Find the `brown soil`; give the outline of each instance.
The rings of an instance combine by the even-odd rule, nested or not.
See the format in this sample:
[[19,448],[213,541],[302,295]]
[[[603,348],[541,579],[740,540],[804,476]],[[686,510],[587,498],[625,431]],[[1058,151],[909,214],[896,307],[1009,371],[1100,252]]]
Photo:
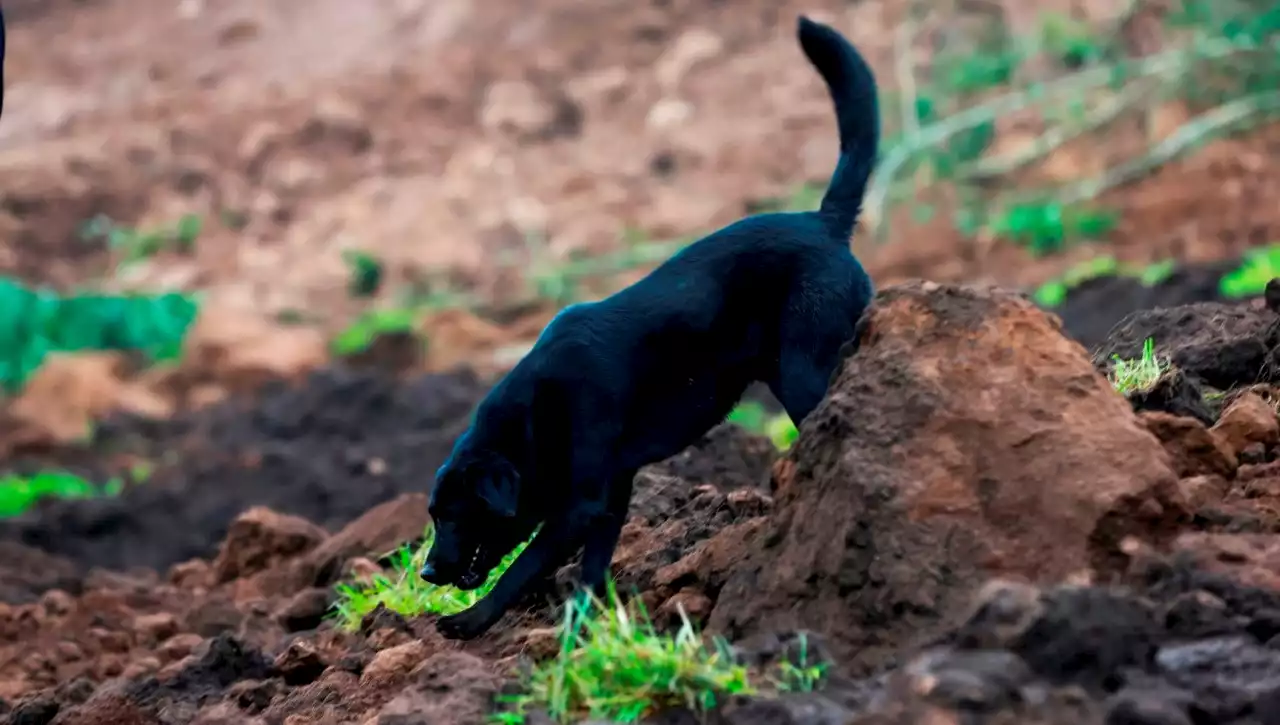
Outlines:
[[[1273,567],[1280,548],[1279,434],[1272,378],[1237,377],[1207,423],[1158,411],[1135,416],[1096,373],[1083,349],[1060,334],[1055,320],[1012,293],[925,283],[885,290],[866,319],[858,348],[791,453],[779,459],[761,439],[724,426],[678,457],[644,470],[614,566],[619,580],[666,626],[682,610],[711,631],[729,637],[743,660],[762,668],[796,652],[798,632],[835,668],[819,692],[731,702],[714,715],[724,723],[925,723],[941,715],[976,722],[1262,722],[1280,695],[1280,582]],[[423,496],[436,457],[483,387],[465,376],[392,380],[325,369],[297,388],[267,390],[252,407],[237,398],[166,422],[124,417],[105,425],[93,452],[46,451],[100,476],[129,448],[155,456],[153,480],[128,491],[120,500],[53,504],[6,528],[0,631],[0,694],[13,722],[481,723],[523,659],[547,656],[555,613],[535,598],[474,643],[447,643],[434,632],[433,618],[374,613],[357,633],[338,632],[325,617],[334,581],[378,565],[366,560],[417,538],[426,522]],[[1175,352],[1203,344],[1219,309],[1202,305],[1179,309],[1187,335],[1162,338]],[[1261,344],[1276,313],[1246,306],[1224,353],[1252,333]],[[1221,382],[1242,369],[1223,353],[1220,367],[1193,370]],[[684,722],[672,712],[653,722]]]
[[[794,653],[800,630],[835,667],[820,693],[744,699],[713,713],[719,723],[1272,723],[1280,704],[1280,478],[1275,313],[1261,305],[1216,302],[1216,261],[1280,237],[1276,123],[1206,148],[1102,199],[1121,212],[1121,226],[1107,244],[1037,261],[1017,246],[966,243],[950,228],[944,206],[931,224],[895,217],[887,246],[854,240],[881,287],[906,277],[1032,285],[1101,250],[1138,263],[1172,255],[1195,265],[1153,289],[1109,279],[1080,288],[1061,311],[1066,331],[1098,355],[1060,335],[1053,320],[1006,293],[918,284],[885,292],[834,389],[792,453],[779,459],[766,442],[725,426],[679,456],[643,471],[615,562],[617,578],[667,624],[682,610],[759,668]],[[353,312],[341,250],[364,247],[389,264],[389,294],[445,276],[502,305],[520,295],[511,270],[529,267],[528,238],[553,259],[615,249],[626,226],[666,239],[709,229],[829,173],[835,147],[829,102],[791,37],[796,12],[822,13],[863,47],[892,88],[891,44],[906,3],[678,0],[625,4],[446,0],[365,5],[324,1],[8,0],[7,112],[0,126],[0,270],[40,284],[202,288],[232,309],[297,313],[333,326]],[[462,645],[441,640],[431,620],[375,612],[356,633],[339,632],[325,619],[335,581],[387,565],[378,556],[421,535],[432,474],[488,383],[456,364],[488,371],[537,331],[544,308],[507,326],[448,311],[429,321],[431,376],[392,350],[394,375],[322,365],[321,339],[214,316],[178,378],[120,386],[110,361],[52,370],[27,405],[8,403],[0,425],[5,471],[61,466],[96,479],[149,471],[117,499],[51,503],[0,526],[0,716],[19,724],[130,723],[482,723],[524,659],[549,654],[555,613],[536,596],[483,639]],[[96,215],[149,229],[190,211],[207,219],[193,255],[168,252],[128,269],[80,228]],[[1181,369],[1159,392],[1120,401],[1096,373],[1113,352],[1132,356],[1150,335]],[[1055,155],[1038,180],[1060,181],[1091,173],[1137,138],[1120,133]],[[1147,306],[1212,301],[1208,305],[1144,313]],[[67,410],[46,404],[63,390]],[[689,722],[679,711],[654,722]]]
[[[664,239],[693,234],[733,220],[762,199],[788,196],[801,182],[824,181],[834,159],[835,141],[826,93],[794,46],[795,13],[820,13],[850,35],[871,56],[887,90],[895,87],[891,48],[905,3],[670,1],[604,8],[560,0],[540,0],[536,17],[520,2],[412,1],[355,12],[338,0],[274,3],[97,0],[53,3],[9,2],[9,105],[0,132],[0,182],[10,192],[0,212],[0,269],[62,288],[102,277],[107,285],[199,287],[270,312],[291,310],[336,325],[359,305],[345,296],[344,247],[364,247],[386,261],[392,290],[449,278],[499,302],[520,291],[511,271],[530,266],[524,239],[544,239],[541,254],[558,261],[575,252],[614,250],[627,227]],[[1109,249],[1134,262],[1170,255],[1192,262],[1212,261],[1280,237],[1280,213],[1269,203],[1279,179],[1272,158],[1280,126],[1268,126],[1239,139],[1218,142],[1103,200],[1122,211],[1122,225],[1109,244],[1039,261],[1013,245],[970,245],[950,229],[944,200],[933,223],[914,223],[903,209],[884,248],[856,242],[878,281],[983,279],[1026,286],[1046,280],[1075,259]],[[183,212],[200,213],[207,221],[193,258],[169,252],[117,274],[101,244],[82,240],[79,227],[98,213],[143,229],[174,222]],[[1124,128],[1059,151],[1037,178],[1057,181],[1093,173],[1100,162],[1133,148],[1136,130]],[[1093,4],[1040,1],[1046,5],[1099,16]],[[935,33],[960,20],[937,13],[925,25]],[[1016,145],[1025,128],[1002,129],[1001,145]],[[1154,121],[1177,120],[1186,109],[1169,108]],[[929,61],[928,38],[921,34],[920,60]]]

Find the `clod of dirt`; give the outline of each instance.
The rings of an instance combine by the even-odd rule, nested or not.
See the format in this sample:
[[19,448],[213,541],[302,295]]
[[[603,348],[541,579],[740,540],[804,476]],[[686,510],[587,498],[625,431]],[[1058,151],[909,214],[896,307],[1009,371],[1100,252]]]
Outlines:
[[173,373],[176,384],[188,389],[200,382],[214,382],[223,389],[235,392],[252,392],[268,382],[280,380],[299,380],[328,361],[328,347],[320,330],[281,324],[256,311],[224,303],[213,302],[202,305],[184,340],[181,367]]
[[382,556],[395,551],[401,545],[420,540],[430,521],[427,511],[428,500],[425,494],[414,493],[403,495],[374,507],[322,543],[298,563],[299,580],[308,582],[316,586],[326,586],[333,583],[343,572],[344,565],[353,557],[369,555]]
[[1149,389],[1138,389],[1128,393],[1127,397],[1135,411],[1158,411],[1180,416],[1192,417],[1207,425],[1213,425],[1216,418],[1215,414],[1205,400],[1201,386],[1197,381],[1189,377],[1181,370],[1174,368],[1165,373]]
[[223,583],[263,571],[285,560],[290,559],[313,549],[326,539],[328,533],[314,524],[298,517],[280,514],[264,507],[255,507],[242,514],[233,522],[213,564],[216,582]]
[[1235,476],[1238,466],[1238,461],[1228,445],[1218,434],[1208,429],[1200,422],[1192,418],[1177,416],[1161,412],[1143,412],[1138,417],[1148,430],[1161,442],[1171,458],[1174,469],[1180,477],[1212,474],[1230,478]]
[[313,644],[304,640],[295,640],[288,645],[285,650],[278,655],[274,662],[274,667],[281,675],[285,683],[292,686],[297,686],[307,684],[316,680],[325,669],[327,665],[323,657]]
[[720,590],[709,627],[734,638],[753,632],[817,624],[853,669],[874,666],[896,648],[930,630],[988,573],[1008,573],[1047,582],[1095,567],[1113,565],[1123,536],[1158,537],[1185,513],[1177,498],[1176,479],[1160,446],[1138,423],[1125,402],[1093,368],[1080,346],[1062,335],[1058,321],[1019,295],[994,289],[914,283],[883,290],[863,319],[858,350],[845,364],[821,406],[805,421],[793,454],[794,476],[779,484],[777,509],[759,531],[736,543],[747,547]]
[[1205,383],[1221,390],[1274,380],[1280,369],[1276,348],[1280,341],[1280,319],[1273,311],[1248,305],[1207,302],[1176,307],[1144,310],[1130,314],[1114,327],[1106,340],[1095,352],[1094,361],[1101,368],[1108,366],[1115,355],[1125,359],[1140,359],[1145,341],[1153,338],[1158,355],[1168,359],[1174,366]]
[[313,587],[298,593],[276,612],[275,618],[287,632],[297,632],[316,628],[322,623],[335,599],[335,591],[330,587]]
[[131,364],[124,354],[112,352],[50,355],[13,400],[0,413],[0,451],[8,455],[16,451],[47,448],[83,440],[89,436],[95,422],[107,416],[121,411],[156,417],[165,417],[173,413],[173,402],[139,382],[129,381]]
[[442,652],[431,655],[413,671],[411,683],[385,705],[370,722],[379,725],[408,725],[413,722],[426,725],[480,725],[487,722],[491,702],[502,682],[483,661],[472,655],[459,652]]
[[1265,447],[1274,446],[1280,439],[1280,424],[1277,420],[1277,412],[1275,407],[1253,392],[1246,392],[1236,397],[1225,409],[1211,431],[1224,441],[1230,450],[1238,457],[1254,444],[1260,444]]
[[0,602],[11,604],[24,604],[36,601],[42,593],[52,589],[60,589],[73,592],[79,590],[80,572],[73,562],[36,549],[11,542],[0,542]]

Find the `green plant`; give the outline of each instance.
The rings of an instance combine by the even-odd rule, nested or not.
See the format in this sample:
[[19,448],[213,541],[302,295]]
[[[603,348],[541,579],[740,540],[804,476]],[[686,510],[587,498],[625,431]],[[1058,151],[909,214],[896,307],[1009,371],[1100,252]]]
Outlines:
[[123,482],[114,478],[101,487],[71,473],[55,472],[42,472],[31,476],[7,475],[0,478],[0,519],[15,516],[26,511],[45,498],[78,499],[117,495],[123,489]]
[[523,543],[501,560],[484,584],[476,590],[465,591],[449,586],[436,586],[425,581],[417,575],[429,551],[434,533],[428,527],[423,544],[416,549],[406,544],[392,554],[392,575],[377,574],[371,580],[339,584],[336,588],[338,597],[333,607],[333,614],[340,628],[350,631],[358,629],[362,618],[380,605],[405,616],[432,614],[448,615],[467,609],[488,593],[502,573],[506,571],[528,544]]
[[342,256],[350,268],[350,277],[348,288],[351,295],[357,297],[369,297],[375,295],[381,287],[384,270],[382,262],[374,256],[361,251],[347,250]]
[[761,404],[755,401],[745,401],[740,403],[731,411],[726,420],[752,433],[768,437],[779,450],[787,450],[798,439],[798,430],[787,414],[783,413],[769,415]]
[[1147,338],[1144,343],[1142,355],[1138,360],[1126,360],[1117,355],[1113,355],[1113,368],[1110,375],[1110,380],[1114,388],[1124,396],[1136,392],[1150,390],[1171,366],[1167,361],[1156,356],[1154,350],[1154,342],[1152,338]]
[[990,225],[990,231],[996,235],[1007,238],[1025,245],[1035,254],[1041,255],[1059,251],[1069,244],[1079,239],[1098,239],[1113,229],[1118,217],[1114,212],[1106,210],[1064,205],[1055,201],[1045,201],[1032,203],[1018,203],[1008,206]]
[[1064,303],[1069,291],[1089,280],[1106,276],[1124,276],[1137,278],[1144,285],[1153,286],[1167,278],[1176,268],[1175,260],[1164,260],[1140,267],[1119,262],[1115,257],[1108,255],[1100,255],[1074,265],[1058,278],[1045,283],[1038,287],[1033,294],[1034,300],[1045,307],[1055,307]]
[[809,662],[808,639],[802,632],[798,637],[799,647],[795,662],[788,658],[781,660],[777,667],[778,673],[774,679],[775,685],[778,690],[784,692],[812,692],[821,684],[829,668],[829,664],[824,662]]
[[368,349],[378,337],[386,335],[415,334],[418,314],[413,310],[403,308],[371,309],[363,313],[331,341],[331,349],[336,356],[344,357],[360,353]]
[[14,280],[0,277],[0,385],[10,392],[17,392],[49,353],[100,350],[122,350],[139,352],[155,363],[178,358],[186,332],[198,313],[198,301],[192,297],[175,293],[156,295],[113,295],[86,293],[62,296],[48,290],[34,290]]
[[697,712],[706,712],[727,696],[753,693],[745,666],[735,663],[722,641],[709,648],[681,610],[681,625],[674,634],[658,633],[641,603],[622,604],[611,584],[605,602],[593,597],[574,598],[566,604],[564,619],[559,628],[560,648],[554,659],[535,665],[525,678],[523,693],[502,698],[510,708],[494,716],[498,721],[511,724],[523,722],[530,708],[543,707],[554,720],[563,723],[586,718],[628,723],[667,708],[683,706]]
[[147,231],[120,226],[104,215],[98,215],[89,220],[81,229],[81,237],[86,240],[105,239],[107,247],[121,254],[124,262],[131,262],[153,256],[169,246],[185,253],[190,253],[201,232],[204,221],[196,214],[185,214],[172,226]]
[[1249,250],[1245,254],[1240,266],[1224,275],[1219,282],[1219,292],[1227,298],[1240,298],[1261,295],[1270,280],[1280,276],[1280,243]]

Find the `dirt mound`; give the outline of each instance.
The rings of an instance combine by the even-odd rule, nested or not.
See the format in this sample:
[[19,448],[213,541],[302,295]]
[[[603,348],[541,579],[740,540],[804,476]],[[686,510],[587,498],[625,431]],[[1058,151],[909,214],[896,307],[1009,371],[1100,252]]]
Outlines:
[[[141,566],[161,569],[188,558],[211,555],[234,517],[255,505],[303,517],[331,530],[346,524],[373,506],[406,492],[425,492],[486,387],[471,373],[429,375],[405,381],[333,367],[310,374],[300,385],[270,384],[256,397],[241,396],[163,421],[122,414],[98,425],[89,451],[66,454],[70,469],[98,481],[143,466],[150,469],[144,484],[128,487],[118,498],[49,502],[21,518],[0,522],[0,540],[19,542],[76,561],[80,566],[120,569]],[[57,465],[62,454],[7,461],[10,471]]]
[[778,473],[778,504],[767,525],[726,531],[705,547],[711,552],[732,552],[736,561],[716,595],[710,626],[734,638],[819,622],[843,660],[870,665],[945,618],[981,577],[1002,572],[1049,582],[1108,563],[1124,533],[1151,534],[1180,515],[1167,455],[1096,372],[1082,349],[1063,336],[1054,319],[1016,294],[924,284],[883,291],[865,318],[860,347],[837,378],[823,406],[804,423],[799,444]]
[[1221,390],[1275,380],[1280,367],[1276,350],[1280,342],[1280,316],[1259,299],[1249,304],[1208,302],[1178,307],[1144,310],[1132,313],[1119,322],[1095,354],[1095,362],[1100,366],[1108,366],[1115,355],[1125,359],[1140,359],[1145,340],[1152,339],[1157,352],[1185,373]]

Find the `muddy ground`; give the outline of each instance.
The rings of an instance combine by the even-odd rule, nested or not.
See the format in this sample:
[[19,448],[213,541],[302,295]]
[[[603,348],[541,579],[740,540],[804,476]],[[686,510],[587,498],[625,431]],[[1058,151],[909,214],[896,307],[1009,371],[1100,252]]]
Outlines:
[[[915,286],[885,290],[856,354],[788,456],[732,427],[642,474],[614,570],[664,624],[682,609],[760,669],[795,652],[800,631],[834,666],[820,692],[742,699],[711,714],[723,723],[1276,723],[1280,705],[1280,497],[1276,316],[1260,302],[1217,304],[1216,279],[1243,249],[1280,239],[1278,124],[1215,142],[1102,199],[1122,220],[1104,242],[1039,259],[1014,244],[974,244],[953,230],[942,198],[931,223],[901,210],[883,247],[858,234],[854,244],[882,288],[905,278],[996,282],[1027,289],[1100,252],[1137,264],[1175,257],[1186,267],[1153,287],[1117,277],[1078,287],[1059,311],[1072,342],[1025,302],[973,288]],[[793,43],[794,14],[818,13],[861,44],[890,90],[897,85],[892,44],[908,2],[667,0],[624,5],[463,0],[354,4],[335,0],[8,2],[7,112],[0,126],[0,271],[46,285],[202,289],[223,306],[298,315],[333,330],[365,304],[347,296],[343,249],[364,247],[388,263],[388,297],[450,279],[502,309],[534,250],[554,261],[617,249],[625,228],[659,240],[701,232],[828,175],[836,147],[828,99]],[[61,466],[100,481],[116,475],[140,479],[113,500],[50,503],[0,526],[0,715],[15,723],[481,723],[524,660],[548,655],[556,611],[536,595],[484,639],[462,645],[441,640],[431,619],[376,615],[349,634],[325,620],[335,582],[380,565],[377,556],[421,535],[433,474],[495,367],[479,358],[536,333],[539,311],[508,328],[446,310],[432,320],[433,374],[389,375],[328,364],[320,341],[233,325],[198,362],[237,358],[248,382],[213,371],[171,400],[82,391],[80,370],[43,386],[92,408],[93,436],[81,445],[82,414],[5,449],[4,471]],[[171,223],[186,212],[206,219],[193,255],[165,252],[129,268],[82,226],[99,214],[142,229]],[[1096,373],[1115,354],[1134,356],[1150,335],[1183,371],[1125,405]],[[1147,139],[1132,128],[1058,152],[1043,171],[1056,184],[1095,174]],[[940,29],[972,18],[930,13],[916,48],[924,65]],[[1097,13],[1104,4],[1041,0],[1035,7]],[[1154,126],[1186,116],[1176,106],[1155,113]],[[693,722],[679,710],[655,715],[655,723]],[[253,393],[260,380],[309,369]],[[1142,309],[1205,302],[1155,314]]]
[[[1212,303],[1131,315],[1098,351],[1099,365],[1153,335],[1187,373],[1179,400],[1126,404],[1097,373],[1087,351],[1061,334],[1055,320],[1015,294],[926,283],[884,290],[867,321],[863,341],[789,455],[779,457],[768,442],[726,425],[682,455],[643,471],[614,567],[618,580],[665,623],[681,608],[760,668],[795,651],[797,632],[834,663],[833,676],[815,693],[735,700],[714,715],[732,723],[934,722],[943,716],[962,722],[1269,723],[1280,694],[1280,578],[1274,573],[1280,528],[1274,369],[1241,355],[1277,355],[1277,314],[1260,305]],[[97,477],[151,460],[151,476],[113,501],[56,502],[0,528],[6,570],[0,590],[0,696],[12,722],[265,723],[480,723],[523,659],[547,655],[555,612],[535,597],[483,639],[461,645],[439,639],[431,617],[374,616],[356,633],[339,632],[325,617],[334,582],[422,532],[431,473],[485,386],[472,375],[389,377],[329,368],[297,385],[276,384],[249,404],[238,398],[169,420],[119,417],[102,426],[93,452],[48,449],[19,465],[63,463]],[[1204,422],[1168,413],[1189,397],[1212,412]],[[1233,389],[1226,399],[1205,400],[1200,380]],[[654,722],[684,722],[670,711]]]

